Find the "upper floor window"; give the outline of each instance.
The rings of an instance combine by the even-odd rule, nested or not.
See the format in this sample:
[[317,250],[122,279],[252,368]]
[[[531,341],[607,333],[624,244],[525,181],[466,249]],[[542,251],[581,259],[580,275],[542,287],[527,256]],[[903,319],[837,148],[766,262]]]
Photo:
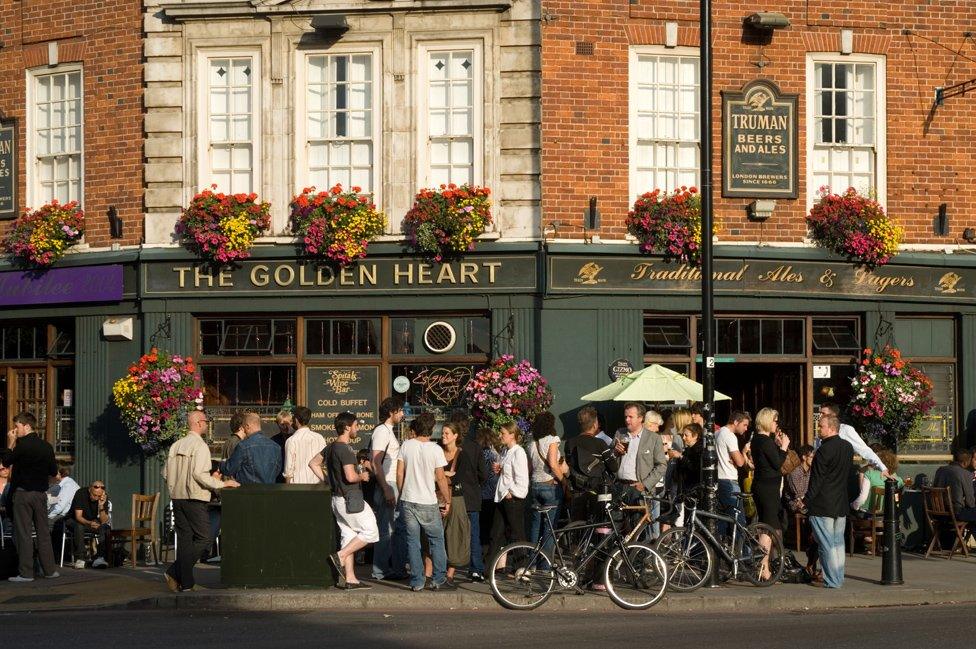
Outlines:
[[28,200],[32,204],[42,204],[54,199],[64,203],[71,201],[83,202],[83,82],[81,67],[68,68],[60,67],[50,72],[35,72],[30,76],[31,101],[30,142],[32,159],[30,184],[32,193]]
[[481,184],[483,120],[481,106],[481,80],[484,74],[480,47],[446,48],[421,46],[421,94],[420,111],[421,167],[419,177],[421,184],[435,187],[441,184]]
[[305,108],[304,121],[304,161],[298,184],[303,187],[310,185],[324,191],[339,183],[346,189],[357,185],[365,193],[374,194],[376,187],[377,119],[379,111],[375,103],[378,97],[375,81],[374,53],[353,54],[309,55],[305,62]]
[[875,192],[883,202],[884,196],[884,66],[881,57],[823,57],[814,54],[808,67],[808,112],[808,121],[812,130],[808,137],[812,150],[808,151],[809,167],[809,193],[812,201],[820,187],[828,186],[833,193],[841,193],[851,186],[860,192]]
[[258,103],[258,86],[256,82],[260,77],[256,69],[257,58],[253,56],[207,56],[202,70],[205,80],[205,103],[199,141],[204,149],[199,157],[201,168],[200,186],[216,184],[219,191],[230,193],[244,193],[257,191],[257,172],[259,157],[258,125],[255,108]]
[[682,186],[697,186],[699,180],[700,138],[699,115],[699,60],[696,54],[661,54],[648,50],[635,49],[631,51],[630,74],[630,165],[631,193],[635,195],[655,189],[669,191]]

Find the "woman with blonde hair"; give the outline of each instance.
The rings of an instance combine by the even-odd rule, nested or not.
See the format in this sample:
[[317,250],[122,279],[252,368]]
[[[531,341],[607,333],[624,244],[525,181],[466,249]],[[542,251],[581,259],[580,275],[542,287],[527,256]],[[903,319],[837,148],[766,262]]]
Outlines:
[[[782,505],[781,492],[782,480],[781,467],[786,458],[790,440],[778,427],[778,412],[771,408],[763,408],[755,417],[756,432],[751,442],[751,453],[755,469],[752,484],[752,492],[757,511],[757,520],[776,530],[778,535],[782,535],[782,526],[780,512]],[[760,543],[768,552],[773,542],[765,535],[760,535]],[[763,563],[763,567],[760,578],[765,578],[769,573],[768,556]]]
[[515,422],[508,422],[500,426],[500,438],[502,445],[501,457],[492,467],[493,472],[499,476],[494,498],[496,505],[495,517],[492,528],[492,556],[508,543],[527,539],[524,528],[525,502],[529,488],[529,470],[527,454],[520,444],[523,435]]

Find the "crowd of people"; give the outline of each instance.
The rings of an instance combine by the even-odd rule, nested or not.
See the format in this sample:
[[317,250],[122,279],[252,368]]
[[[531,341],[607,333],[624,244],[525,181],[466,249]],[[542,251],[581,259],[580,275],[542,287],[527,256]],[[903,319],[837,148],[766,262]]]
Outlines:
[[[207,505],[221,490],[251,484],[329,484],[340,541],[330,556],[338,588],[370,588],[356,574],[356,562],[371,554],[371,578],[378,580],[408,580],[413,591],[453,589],[459,572],[472,582],[484,582],[486,562],[508,543],[519,540],[540,541],[551,552],[554,540],[545,532],[563,517],[590,521],[603,510],[594,495],[610,480],[623,503],[640,504],[646,493],[677,504],[661,517],[657,500],[647,540],[682,522],[681,496],[695,491],[703,481],[704,419],[696,406],[657,412],[635,402],[622,405],[623,427],[609,434],[603,416],[590,405],[577,411],[575,434],[561,441],[552,412],[540,413],[525,432],[513,421],[494,428],[476,425],[464,409],[451,412],[435,442],[435,417],[425,412],[414,418],[400,435],[405,412],[400,401],[391,397],[379,404],[379,422],[359,452],[360,421],[348,411],[334,418],[336,439],[331,443],[309,427],[313,412],[302,405],[277,415],[278,435],[267,437],[257,412],[239,412],[232,417],[222,461],[213,462],[206,438],[211,422],[203,409],[188,413],[187,434],[170,447],[164,469],[177,534],[177,558],[164,574],[172,591],[197,590],[192,569],[210,547],[219,525]],[[793,513],[806,517],[810,527],[806,570],[810,578],[829,588],[839,588],[844,580],[845,528],[849,517],[867,516],[879,509],[874,488],[893,478],[901,488],[897,456],[890,449],[867,445],[853,428],[840,422],[835,404],[821,405],[815,446],[791,448],[791,438],[779,428],[778,411],[765,407],[754,416],[737,409],[715,433],[719,505],[745,525],[747,516],[781,535]],[[53,548],[64,526],[70,531],[75,568],[106,568],[111,534],[111,506],[102,479],[81,487],[72,477],[72,467],[55,463],[53,448],[33,431],[36,422],[29,413],[18,414],[0,463],[0,524],[18,548],[35,547],[41,576],[58,578]],[[955,449],[952,463],[938,469],[932,484],[951,487],[957,519],[976,522],[973,482],[976,459],[970,450]],[[36,575],[34,552],[21,552],[15,582],[32,581]],[[752,499],[740,504],[741,492],[751,492]]]

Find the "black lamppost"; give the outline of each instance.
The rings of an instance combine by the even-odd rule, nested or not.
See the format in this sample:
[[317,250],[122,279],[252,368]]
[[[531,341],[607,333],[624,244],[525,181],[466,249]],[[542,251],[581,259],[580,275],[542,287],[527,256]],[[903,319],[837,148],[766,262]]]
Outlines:
[[[714,358],[715,334],[713,292],[713,257],[712,234],[713,230],[712,129],[712,68],[710,0],[700,0],[700,141],[701,237],[702,301],[703,369],[702,382],[703,386],[704,452],[702,458],[702,473],[706,496],[705,507],[712,512],[717,511],[717,476],[715,438],[713,430],[714,414]],[[712,574],[711,586],[717,585],[716,570]],[[709,519],[710,531],[715,532],[715,520]]]

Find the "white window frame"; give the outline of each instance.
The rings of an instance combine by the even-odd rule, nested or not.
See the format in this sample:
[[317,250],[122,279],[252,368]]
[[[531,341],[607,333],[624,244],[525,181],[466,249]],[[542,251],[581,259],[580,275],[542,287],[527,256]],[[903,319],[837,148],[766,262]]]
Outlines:
[[36,208],[51,201],[54,197],[46,195],[41,189],[36,156],[35,131],[35,104],[36,96],[35,85],[39,77],[76,72],[80,74],[81,100],[80,121],[81,125],[80,168],[79,196],[76,200],[81,208],[84,209],[85,187],[85,147],[86,143],[85,124],[86,110],[85,81],[84,66],[80,63],[69,63],[56,66],[28,69],[26,75],[26,97],[27,103],[25,144],[26,142],[27,205]]
[[[372,140],[373,144],[372,157],[372,200],[379,210],[383,209],[383,197],[382,190],[385,182],[384,169],[382,164],[383,140],[383,96],[384,82],[382,56],[382,45],[378,43],[365,43],[330,47],[326,50],[300,50],[296,52],[295,64],[296,68],[295,104],[296,108],[294,135],[295,164],[294,169],[294,193],[298,194],[312,183],[308,175],[307,104],[307,66],[309,57],[340,55],[344,56],[369,54],[372,58]],[[327,191],[331,187],[316,187],[316,191]]]
[[[816,63],[875,64],[875,184],[872,190],[881,204],[886,205],[887,176],[886,133],[886,57],[882,55],[862,54],[843,55],[836,53],[807,53],[806,60],[806,161],[807,211],[811,208],[818,198],[819,187],[814,184],[814,155],[817,125],[815,115]],[[844,192],[847,188],[832,187],[830,191],[837,193]]]
[[[658,56],[680,58],[696,58],[700,60],[698,48],[688,47],[667,48],[663,46],[644,45],[630,47],[629,55],[628,84],[629,101],[628,106],[628,128],[629,187],[630,195],[628,200],[632,202],[636,197],[645,192],[652,191],[655,187],[647,187],[640,182],[639,177],[637,159],[638,135],[638,103],[639,57],[644,56]],[[701,154],[701,121],[699,104],[696,100],[696,115],[698,115],[698,131],[699,161]],[[696,186],[701,183],[700,175],[696,174],[697,178]],[[662,191],[669,189],[662,187]]]
[[196,187],[192,188],[194,194],[203,189],[209,188],[213,181],[211,174],[212,164],[210,149],[209,124],[209,60],[223,58],[233,59],[250,57],[252,63],[252,130],[251,134],[252,148],[252,186],[249,190],[263,197],[262,154],[263,115],[262,92],[263,79],[262,68],[262,53],[260,49],[201,49],[197,49],[196,73],[197,157]]
[[465,50],[471,50],[475,71],[472,76],[472,108],[473,152],[472,185],[484,185],[485,153],[484,145],[485,135],[484,92],[485,67],[484,50],[485,44],[483,40],[468,39],[451,41],[426,41],[418,44],[416,62],[417,67],[416,102],[416,156],[417,160],[416,179],[417,190],[431,186],[432,181],[429,172],[428,87],[427,63],[430,55],[435,52],[449,52]]

